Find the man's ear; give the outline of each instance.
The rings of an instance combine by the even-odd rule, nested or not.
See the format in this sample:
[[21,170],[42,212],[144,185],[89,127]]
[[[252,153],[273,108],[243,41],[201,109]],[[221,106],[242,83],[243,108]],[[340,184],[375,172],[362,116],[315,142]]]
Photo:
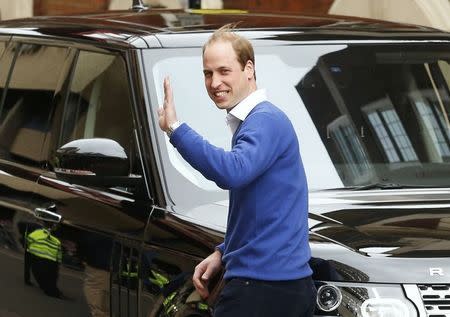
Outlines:
[[251,80],[250,79],[254,78],[254,65],[252,61],[250,60],[248,60],[245,65],[244,70],[246,74],[247,78],[247,79]]

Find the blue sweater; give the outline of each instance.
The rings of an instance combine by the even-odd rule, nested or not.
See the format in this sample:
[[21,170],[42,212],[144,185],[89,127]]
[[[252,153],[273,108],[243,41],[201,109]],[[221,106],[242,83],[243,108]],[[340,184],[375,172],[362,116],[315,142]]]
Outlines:
[[230,190],[229,214],[225,241],[219,247],[223,255],[222,259],[226,269],[225,278],[242,277],[263,280],[289,280],[302,278],[313,274],[309,266],[310,252],[308,241],[308,193],[306,179],[299,151],[298,141],[291,122],[283,112],[269,102],[262,102],[253,109],[234,134],[231,151],[226,151],[210,144],[185,123],[175,130],[170,140],[186,161],[208,179],[214,181],[219,187]]

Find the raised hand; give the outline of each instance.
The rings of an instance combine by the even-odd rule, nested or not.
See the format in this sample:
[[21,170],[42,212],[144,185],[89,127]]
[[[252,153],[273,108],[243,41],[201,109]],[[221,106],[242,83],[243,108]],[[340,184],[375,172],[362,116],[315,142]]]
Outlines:
[[177,120],[176,112],[175,107],[173,100],[173,94],[169,79],[167,76],[164,80],[164,101],[163,106],[158,109],[159,121],[159,125],[162,130],[166,132],[168,131],[170,125],[176,122]]

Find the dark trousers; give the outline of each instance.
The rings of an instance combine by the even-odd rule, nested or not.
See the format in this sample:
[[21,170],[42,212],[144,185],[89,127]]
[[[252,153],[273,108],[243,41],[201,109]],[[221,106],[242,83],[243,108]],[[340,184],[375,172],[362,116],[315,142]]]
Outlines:
[[303,279],[288,281],[265,281],[241,278],[233,278],[226,283],[220,295],[214,311],[214,317],[308,317],[313,316],[316,299],[316,291],[312,278],[308,277]]
[[57,286],[58,275],[59,271],[59,265],[57,262],[42,258],[36,256],[26,251],[25,258],[25,268],[24,272],[25,276],[25,281],[27,284],[30,283],[30,269],[33,275],[39,286],[44,292],[46,295],[54,297],[61,297],[61,293]]

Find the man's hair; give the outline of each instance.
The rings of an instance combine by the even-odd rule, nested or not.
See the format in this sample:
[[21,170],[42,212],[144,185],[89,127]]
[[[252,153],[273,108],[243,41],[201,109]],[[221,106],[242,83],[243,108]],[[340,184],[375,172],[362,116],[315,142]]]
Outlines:
[[[255,65],[255,60],[253,47],[251,43],[245,38],[235,33],[234,30],[240,22],[226,24],[217,30],[216,30],[204,45],[203,48],[203,56],[207,47],[212,44],[221,41],[230,42],[240,64],[243,70],[245,66],[249,60]],[[256,80],[255,69],[254,71],[254,76]]]

